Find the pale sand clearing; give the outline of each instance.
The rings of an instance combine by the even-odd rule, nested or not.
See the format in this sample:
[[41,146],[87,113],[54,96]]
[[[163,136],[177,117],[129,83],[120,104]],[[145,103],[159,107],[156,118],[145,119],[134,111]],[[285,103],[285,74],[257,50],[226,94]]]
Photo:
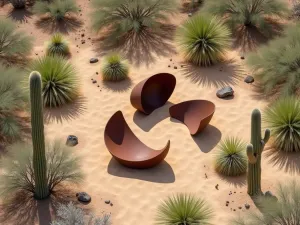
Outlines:
[[[86,176],[83,184],[79,187],[73,187],[74,191],[87,191],[92,197],[92,201],[89,206],[95,213],[100,215],[103,211],[112,213],[112,220],[114,225],[153,225],[157,207],[168,196],[178,192],[189,192],[207,200],[215,212],[214,223],[225,225],[231,217],[239,214],[246,215],[245,203],[249,203],[251,207],[249,211],[255,210],[255,206],[246,192],[246,176],[235,178],[222,177],[215,173],[213,166],[213,158],[219,141],[226,136],[235,135],[248,142],[250,138],[250,118],[253,108],[264,109],[267,103],[253,91],[253,87],[244,83],[243,78],[248,73],[239,70],[235,65],[244,64],[237,52],[228,53],[228,59],[233,59],[226,65],[219,65],[206,69],[198,69],[181,63],[182,59],[177,55],[170,54],[166,57],[155,58],[155,62],[147,66],[143,65],[139,67],[131,66],[130,76],[131,80],[115,84],[103,84],[100,75],[94,74],[100,71],[101,57],[99,63],[93,64],[88,63],[90,58],[101,54],[101,52],[94,53],[95,48],[87,38],[89,33],[85,32],[87,44],[80,45],[80,32],[75,32],[67,37],[71,43],[72,61],[78,70],[82,85],[82,96],[77,103],[52,113],[46,113],[46,132],[48,139],[58,137],[64,139],[71,133],[79,137],[79,145],[74,148],[74,153],[82,157],[82,167]],[[171,143],[170,151],[163,163],[153,169],[145,170],[133,170],[122,167],[113,159],[105,147],[103,133],[106,123],[112,114],[118,110],[122,110],[126,120],[133,131],[141,141],[153,148],[161,149],[169,139]],[[175,90],[168,103],[148,116],[144,116],[136,111],[130,104],[129,98],[132,87],[139,81],[161,71],[174,74],[178,80]],[[197,137],[191,137],[186,126],[168,118],[168,107],[173,104],[192,99],[205,99],[214,102],[216,106],[216,111],[210,125]],[[263,191],[275,191],[276,183],[298,174],[300,169],[299,159],[282,157],[279,162],[283,165],[274,165],[277,161],[264,154],[262,168],[262,185]],[[33,17],[27,22],[19,26],[32,33],[37,39],[34,53],[42,54],[43,43],[50,35],[32,25],[37,18]],[[235,98],[228,100],[222,100],[216,97],[216,90],[226,84],[231,85],[235,91]],[[88,1],[81,1],[83,11],[87,11]],[[1,14],[6,14],[8,10],[7,5],[1,10]],[[108,198],[112,202],[113,207],[104,203]],[[92,84],[91,78],[96,79],[98,84]],[[76,44],[81,46],[78,54],[77,50]],[[226,201],[230,201],[229,207],[225,207]],[[214,187],[219,183],[219,191]],[[181,15],[178,21],[187,15]],[[88,29],[85,25],[81,29]],[[237,209],[240,205],[244,209]],[[172,67],[177,66],[177,70]],[[233,194],[229,195],[230,190]]]

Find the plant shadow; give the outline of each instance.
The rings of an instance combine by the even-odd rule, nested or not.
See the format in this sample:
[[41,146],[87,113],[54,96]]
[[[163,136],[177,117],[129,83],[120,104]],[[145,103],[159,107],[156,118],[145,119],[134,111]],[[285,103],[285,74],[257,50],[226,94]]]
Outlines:
[[128,91],[131,87],[132,86],[132,82],[130,78],[128,78],[126,79],[118,82],[106,81],[102,81],[103,87],[107,90],[115,92],[119,92],[120,93]]
[[53,20],[53,19],[48,17],[44,17],[40,19],[36,22],[36,26],[41,29],[45,32],[48,33],[59,32],[65,34],[69,34],[67,33],[73,32],[80,28],[83,24],[83,22],[75,17],[71,16],[69,16],[60,21]]
[[54,122],[61,123],[66,120],[66,121],[73,120],[77,118],[81,115],[85,113],[86,109],[86,98],[81,96],[82,97],[77,98],[73,103],[70,103],[59,108],[45,109],[44,112],[44,119],[45,123],[49,123]]
[[186,78],[190,79],[193,83],[207,87],[213,87],[218,88],[223,87],[229,85],[234,85],[240,80],[242,72],[245,72],[242,68],[233,58],[222,63],[217,64],[207,68],[196,66],[190,63],[182,65],[181,69],[182,73]]
[[114,51],[120,52],[129,62],[135,66],[139,66],[143,64],[147,66],[152,63],[156,61],[157,57],[164,57],[169,56],[176,53],[175,49],[171,42],[173,38],[176,27],[173,25],[163,25],[159,31],[151,30],[145,30],[137,34],[133,32],[127,35],[120,38],[116,41],[115,35],[113,31],[108,31],[100,38],[94,41],[96,45],[95,52],[102,52],[101,56]]
[[134,114],[133,120],[135,124],[145,131],[148,132],[157,124],[170,116],[169,113],[169,108],[173,105],[175,105],[173,103],[168,101],[165,105],[154,111],[149,115],[146,115],[137,110]]
[[114,176],[141,180],[158,183],[174,183],[175,181],[175,175],[170,165],[165,161],[162,162],[156,166],[152,168],[146,169],[133,169],[125,167],[119,163],[113,158],[111,158],[107,170],[108,173]]
[[221,180],[225,181],[227,184],[232,185],[236,188],[237,187],[242,187],[246,185],[246,181],[247,177],[246,174],[238,176],[226,176],[218,173],[218,177],[219,176]]
[[31,18],[32,14],[32,12],[30,12],[27,8],[21,9],[17,9],[13,8],[9,13],[8,15],[11,19],[20,23],[25,23]]

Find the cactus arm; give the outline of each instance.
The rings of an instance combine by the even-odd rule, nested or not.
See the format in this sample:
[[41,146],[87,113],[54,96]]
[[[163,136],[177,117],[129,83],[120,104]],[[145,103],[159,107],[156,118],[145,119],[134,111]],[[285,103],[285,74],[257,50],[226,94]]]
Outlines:
[[248,145],[247,146],[247,154],[249,162],[249,163],[254,164],[255,164],[257,160],[256,156],[254,156],[253,150],[253,146],[254,145],[250,144]]
[[266,128],[265,133],[263,140],[263,141],[265,145],[268,141],[270,137],[270,131],[271,130],[267,129]]

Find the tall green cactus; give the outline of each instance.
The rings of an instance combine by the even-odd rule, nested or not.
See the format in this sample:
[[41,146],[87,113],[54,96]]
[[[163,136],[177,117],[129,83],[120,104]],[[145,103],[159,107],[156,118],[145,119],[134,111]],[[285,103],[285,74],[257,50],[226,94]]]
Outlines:
[[30,75],[30,90],[31,112],[32,138],[33,148],[33,163],[35,183],[35,198],[39,199],[43,199],[49,196],[49,191],[47,183],[47,173],[45,151],[44,129],[43,116],[42,91],[42,87],[41,76],[38,72],[34,71]]
[[264,138],[261,137],[261,115],[260,110],[256,109],[252,111],[251,122],[251,144],[247,145],[248,167],[247,181],[248,183],[248,194],[251,196],[258,195],[262,194],[261,187],[261,156],[265,145],[269,139],[270,135],[270,130],[266,128]]

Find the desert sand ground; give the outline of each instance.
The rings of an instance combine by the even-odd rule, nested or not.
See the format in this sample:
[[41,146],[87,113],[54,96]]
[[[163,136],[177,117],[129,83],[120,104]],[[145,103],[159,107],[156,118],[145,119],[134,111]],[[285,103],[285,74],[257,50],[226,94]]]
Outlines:
[[[213,159],[218,143],[222,138],[233,135],[238,136],[248,143],[250,138],[250,115],[254,108],[263,109],[268,103],[254,91],[254,86],[243,83],[243,78],[248,74],[238,51],[234,50],[228,53],[228,63],[205,69],[192,67],[184,63],[182,57],[176,53],[175,43],[161,43],[156,52],[150,49],[131,61],[130,81],[114,84],[103,83],[100,76],[96,72],[100,74],[101,52],[97,35],[90,32],[88,16],[90,2],[86,0],[78,0],[82,16],[78,17],[82,23],[80,27],[75,24],[71,31],[69,27],[64,29],[71,46],[72,54],[71,60],[76,67],[81,79],[81,88],[82,96],[77,103],[62,109],[45,113],[46,127],[46,134],[49,140],[56,137],[64,139],[70,134],[78,136],[79,144],[74,149],[74,153],[82,157],[81,165],[86,176],[84,181],[79,187],[72,187],[74,193],[78,191],[84,191],[92,195],[92,201],[88,206],[94,213],[99,215],[103,212],[112,213],[112,224],[121,225],[138,224],[153,225],[158,204],[168,196],[178,192],[189,192],[206,199],[215,211],[214,223],[225,225],[230,218],[239,214],[243,215],[256,209],[251,199],[246,192],[246,176],[232,178],[220,177],[213,169]],[[133,170],[122,167],[113,159],[105,147],[103,133],[106,123],[112,114],[121,109],[131,129],[145,144],[157,149],[162,148],[169,139],[171,143],[170,151],[163,163],[153,169],[145,170]],[[177,81],[176,88],[168,103],[148,116],[144,116],[136,111],[130,104],[129,98],[132,87],[141,80],[159,72],[165,72],[175,74]],[[184,125],[172,120],[168,116],[168,109],[170,105],[192,99],[205,99],[214,102],[216,106],[216,111],[210,125],[199,135],[192,138]],[[299,157],[277,157],[266,150],[262,162],[262,185],[263,191],[270,190],[274,193],[277,182],[286,180],[299,174],[300,170]],[[13,11],[10,5],[4,5],[0,10],[0,15],[6,15],[14,18],[20,27],[35,38],[35,46],[33,57],[43,55],[44,43],[51,36],[51,29],[42,24],[37,24],[37,17],[28,12],[23,15]],[[234,98],[226,100],[216,98],[216,90],[225,85],[231,85],[235,91]],[[182,13],[173,17],[174,24],[179,24],[188,16]],[[95,64],[89,64],[90,57],[99,57],[99,62]],[[47,224],[46,215],[40,222],[35,224]],[[114,206],[106,205],[104,200],[110,200]],[[243,205],[248,202],[251,207],[248,211]],[[96,84],[92,84],[92,78],[97,80]],[[219,191],[214,187],[219,184]],[[226,201],[231,201],[227,208]],[[83,39],[87,42],[81,45]]]

